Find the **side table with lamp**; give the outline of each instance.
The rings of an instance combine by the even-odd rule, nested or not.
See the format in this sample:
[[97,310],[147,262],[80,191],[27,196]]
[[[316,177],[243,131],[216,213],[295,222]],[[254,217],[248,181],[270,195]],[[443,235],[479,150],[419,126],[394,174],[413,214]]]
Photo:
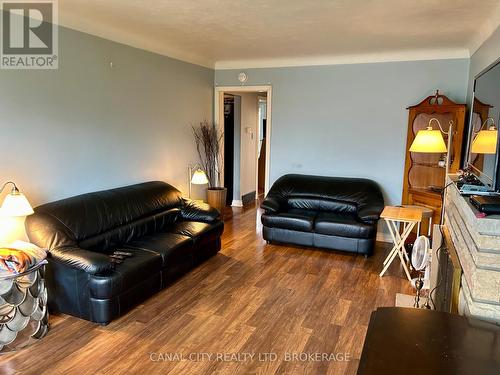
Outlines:
[[[0,353],[16,350],[29,345],[45,336],[49,329],[47,303],[47,291],[43,278],[46,252],[32,244],[17,240],[2,244],[0,250]],[[0,215],[4,220],[15,219],[21,219],[34,213],[33,209],[24,195],[20,192],[15,183],[9,181],[2,186],[0,193],[4,190],[7,185],[12,185],[12,190],[5,198],[0,209]],[[14,222],[20,225],[20,220]]]

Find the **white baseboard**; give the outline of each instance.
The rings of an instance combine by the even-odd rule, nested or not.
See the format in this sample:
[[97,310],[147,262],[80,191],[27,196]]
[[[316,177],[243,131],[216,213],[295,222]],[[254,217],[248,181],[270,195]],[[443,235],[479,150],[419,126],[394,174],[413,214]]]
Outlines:
[[392,243],[392,239],[389,233],[384,232],[379,230],[380,231],[377,231],[376,241],[381,242]]
[[234,207],[243,207],[243,203],[242,200],[233,200],[231,206]]

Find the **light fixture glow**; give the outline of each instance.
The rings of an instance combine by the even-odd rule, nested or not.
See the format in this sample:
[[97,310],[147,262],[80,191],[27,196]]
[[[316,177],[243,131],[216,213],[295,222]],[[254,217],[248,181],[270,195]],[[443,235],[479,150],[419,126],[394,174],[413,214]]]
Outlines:
[[33,209],[27,199],[18,189],[16,185],[12,182],[8,182],[3,185],[2,191],[8,183],[13,185],[12,191],[6,196],[0,209],[0,216],[6,216],[13,217],[26,216],[30,215],[34,213]]
[[[495,122],[493,118],[490,117],[485,120],[480,129],[477,133],[473,141],[471,148],[471,152],[477,154],[496,154],[497,148],[498,134],[498,130],[495,126]],[[480,130],[486,126],[489,121],[493,124],[486,130]]]
[[5,198],[3,203],[0,209],[0,215],[5,216],[13,216],[11,217],[20,216],[27,216],[33,214],[34,212],[30,204],[27,199],[23,194],[19,193],[14,194],[10,192]]
[[191,179],[191,183],[193,184],[200,185],[208,184],[209,182],[205,172],[203,170],[199,169],[197,169],[194,173]]
[[419,130],[409,150],[410,152],[425,153],[447,153],[447,148],[440,130],[433,130],[431,126],[424,130]]

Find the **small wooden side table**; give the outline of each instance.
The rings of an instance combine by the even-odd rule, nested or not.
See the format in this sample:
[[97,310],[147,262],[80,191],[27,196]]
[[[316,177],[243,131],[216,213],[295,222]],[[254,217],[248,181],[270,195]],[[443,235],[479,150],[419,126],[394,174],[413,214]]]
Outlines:
[[[386,206],[382,212],[381,216],[387,223],[394,245],[389,254],[384,261],[384,267],[379,276],[383,276],[396,257],[399,256],[402,265],[408,279],[411,283],[411,277],[406,262],[409,261],[408,255],[405,249],[404,245],[407,238],[416,224],[419,224],[422,220],[422,210],[415,208],[409,208],[394,206]],[[403,227],[402,233],[400,234],[399,229],[401,223]]]
[[[425,206],[413,205],[403,205],[404,208],[413,208],[418,209],[422,211],[422,220],[425,224],[426,220],[428,224],[428,228],[427,235],[430,239],[431,235],[432,229],[432,222],[434,214],[434,210],[430,208]],[[417,223],[417,237],[420,236],[421,228],[421,223]]]

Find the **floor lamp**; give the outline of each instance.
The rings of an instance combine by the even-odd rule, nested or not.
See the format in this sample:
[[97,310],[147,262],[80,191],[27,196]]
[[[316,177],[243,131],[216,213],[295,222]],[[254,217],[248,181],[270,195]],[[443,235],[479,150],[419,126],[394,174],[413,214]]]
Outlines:
[[[191,199],[192,188],[192,184],[198,185],[202,185],[210,183],[209,182],[205,172],[197,165],[193,166],[188,164],[189,191],[189,198]],[[194,172],[193,174],[193,170],[195,170]]]
[[[451,160],[451,148],[453,132],[453,121],[450,120],[448,132],[444,131],[439,120],[434,117],[429,120],[428,127],[424,130],[419,130],[409,150],[410,152],[423,153],[437,153],[441,154],[446,153],[445,160],[445,182],[446,182],[446,177],[449,173],[449,169]],[[441,212],[441,223],[443,223],[444,213],[444,197]],[[434,120],[440,129],[435,130],[431,127]],[[447,147],[445,144],[443,134],[447,135]]]

